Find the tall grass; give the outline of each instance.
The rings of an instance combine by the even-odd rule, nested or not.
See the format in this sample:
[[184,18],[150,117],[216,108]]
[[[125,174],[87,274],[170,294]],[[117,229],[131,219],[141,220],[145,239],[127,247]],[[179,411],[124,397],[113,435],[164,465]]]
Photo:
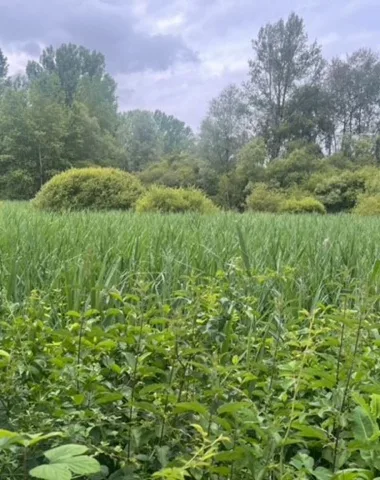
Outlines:
[[6,297],[16,302],[21,300],[33,290],[52,291],[59,289],[65,292],[69,303],[73,308],[90,295],[94,302],[100,290],[115,287],[125,292],[139,279],[150,281],[160,295],[169,297],[173,290],[186,287],[186,276],[196,274],[214,276],[221,270],[226,271],[232,265],[248,266],[257,274],[272,270],[279,273],[285,268],[293,267],[293,282],[282,285],[280,294],[301,305],[310,302],[311,295],[325,296],[331,304],[342,292],[356,288],[377,288],[377,279],[374,273],[376,261],[380,256],[380,219],[349,216],[304,216],[222,213],[208,216],[186,215],[139,215],[131,213],[86,213],[50,214],[37,212],[27,205],[5,203],[0,210],[0,288]]

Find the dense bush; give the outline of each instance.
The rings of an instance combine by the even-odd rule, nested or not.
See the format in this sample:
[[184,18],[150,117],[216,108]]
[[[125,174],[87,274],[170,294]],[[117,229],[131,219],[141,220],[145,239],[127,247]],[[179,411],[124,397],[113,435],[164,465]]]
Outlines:
[[280,210],[285,213],[285,212],[290,213],[312,213],[325,214],[326,210],[323,204],[319,201],[314,198],[310,197],[307,197],[299,199],[293,198],[285,201],[285,203],[281,206]]
[[143,183],[147,185],[158,184],[169,187],[192,187],[198,184],[200,176],[201,162],[189,155],[185,154],[175,154],[162,159],[159,163],[154,163],[149,166],[139,174],[139,177]]
[[256,184],[252,192],[248,197],[246,201],[247,208],[253,211],[270,212],[274,213],[279,211],[282,203],[285,201],[285,195],[275,190],[271,190],[267,185],[263,184]]
[[371,216],[380,215],[380,195],[371,195],[367,196],[362,196],[360,197],[357,205],[354,210],[354,213],[365,216]]
[[0,198],[12,200],[27,200],[33,197],[38,188],[36,185],[36,183],[29,173],[26,170],[16,169],[11,171],[10,171],[5,175],[0,175]]
[[217,211],[217,208],[212,201],[205,196],[201,191],[193,189],[178,188],[178,189],[154,186],[137,201],[136,208],[137,212],[149,212],[172,213],[192,212],[205,213],[211,213]]
[[295,185],[299,185],[306,181],[310,176],[321,168],[321,159],[313,154],[306,148],[302,148],[291,152],[288,157],[279,159],[274,161],[268,166],[266,174],[267,176],[267,180],[273,185],[283,188],[288,188]]
[[323,180],[316,188],[314,192],[316,196],[325,206],[328,212],[334,213],[352,209],[355,205],[360,194],[364,192],[365,188],[365,181],[361,176],[354,172],[347,172]]
[[109,168],[85,168],[83,169],[72,169],[55,176],[47,183],[43,187],[32,203],[38,208],[56,211],[90,209],[96,210],[129,209],[134,206],[135,202],[143,192],[143,186],[137,178],[130,174],[117,169]]

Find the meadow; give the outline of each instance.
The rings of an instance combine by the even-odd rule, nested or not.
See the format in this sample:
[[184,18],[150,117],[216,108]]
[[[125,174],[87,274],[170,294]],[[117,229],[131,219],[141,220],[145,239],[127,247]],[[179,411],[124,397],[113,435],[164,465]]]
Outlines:
[[[1,386],[0,477],[12,480],[33,478],[28,472],[45,461],[42,451],[60,444],[83,444],[102,466],[102,471],[91,476],[84,468],[55,466],[38,478],[53,480],[80,478],[119,480],[184,479],[211,480],[374,479],[380,477],[379,445],[380,391],[379,375],[380,219],[348,215],[328,216],[219,213],[214,215],[163,215],[123,213],[41,213],[22,203],[4,203],[0,210],[0,380]],[[8,432],[19,432],[17,440]]]

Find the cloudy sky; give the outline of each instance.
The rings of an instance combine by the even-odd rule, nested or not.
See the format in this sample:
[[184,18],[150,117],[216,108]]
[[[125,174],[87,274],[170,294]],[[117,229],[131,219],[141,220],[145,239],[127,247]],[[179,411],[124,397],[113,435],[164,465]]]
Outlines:
[[317,38],[322,45],[326,56],[340,55],[366,45],[380,51],[380,0],[116,0],[0,0],[0,46],[8,57],[12,73],[21,72],[29,58],[38,58],[41,48],[49,44],[58,45],[65,42],[73,42],[103,52],[106,56],[108,68],[118,82],[120,105],[123,110],[135,108],[152,109],[158,108],[176,116],[197,128],[206,111],[209,100],[219,93],[223,87],[233,82],[241,83],[247,77],[247,61],[251,54],[251,39],[255,37],[260,26],[289,14],[292,10],[303,16],[311,39]]

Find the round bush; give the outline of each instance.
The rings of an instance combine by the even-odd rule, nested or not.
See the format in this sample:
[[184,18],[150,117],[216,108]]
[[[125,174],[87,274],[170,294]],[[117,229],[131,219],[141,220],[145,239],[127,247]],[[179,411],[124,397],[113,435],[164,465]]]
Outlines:
[[309,213],[326,214],[326,210],[323,204],[317,200],[311,197],[307,197],[299,199],[289,199],[285,201],[280,210],[285,213],[297,213],[295,214],[304,213]]
[[51,180],[44,185],[32,203],[38,208],[55,211],[70,210],[81,210],[85,209],[98,210],[127,209],[133,207],[138,198],[143,192],[143,187],[141,183],[137,178],[130,174],[114,168],[85,168],[81,169],[72,169],[54,176]]
[[380,215],[380,195],[375,195],[371,196],[364,196],[360,197],[357,205],[353,211],[356,214],[364,216],[373,216]]
[[136,203],[136,212],[143,212],[177,213],[191,212],[206,213],[212,213],[217,211],[217,208],[212,201],[205,196],[201,191],[193,189],[160,187],[156,186],[147,191]]
[[269,189],[265,184],[256,184],[252,193],[248,197],[246,201],[247,207],[250,210],[260,212],[269,212],[274,213],[280,211],[281,205],[285,200],[285,196],[281,193],[277,191]]

